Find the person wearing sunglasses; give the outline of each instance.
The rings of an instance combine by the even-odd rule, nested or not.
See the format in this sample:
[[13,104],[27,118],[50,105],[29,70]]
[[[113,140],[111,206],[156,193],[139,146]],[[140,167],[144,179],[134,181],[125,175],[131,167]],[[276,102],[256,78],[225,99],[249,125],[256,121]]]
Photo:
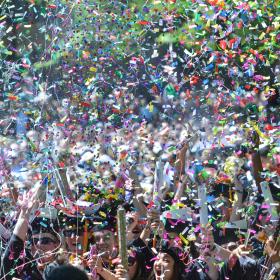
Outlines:
[[[28,242],[30,246],[31,252],[34,258],[38,258],[38,265],[43,267],[47,264],[55,260],[55,254],[60,246],[59,229],[57,222],[49,219],[36,218],[31,225],[32,230],[29,230],[28,237]],[[44,224],[44,226],[41,225]]]
[[20,214],[19,215],[11,237],[4,253],[2,264],[1,279],[10,280],[14,278],[38,280],[42,280],[45,266],[55,260],[57,250],[60,246],[59,235],[56,233],[59,231],[58,224],[54,221],[47,218],[39,217],[35,218],[29,225],[29,221],[34,208],[37,209],[39,205],[39,188],[35,187],[27,193],[25,193],[19,203],[21,206]]
[[[145,256],[142,252],[140,248],[134,247],[132,247],[132,246],[128,248],[128,272],[127,270],[129,280],[142,280],[147,279],[147,275],[148,275],[145,263]],[[118,276],[118,271],[120,268],[119,266],[115,271]]]

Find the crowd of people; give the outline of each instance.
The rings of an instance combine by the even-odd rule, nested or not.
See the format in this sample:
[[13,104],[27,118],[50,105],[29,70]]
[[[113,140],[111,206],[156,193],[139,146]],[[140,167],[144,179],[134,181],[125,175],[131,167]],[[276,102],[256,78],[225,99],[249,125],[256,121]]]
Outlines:
[[[23,138],[5,145],[10,148],[2,152],[7,156],[2,161],[2,177],[6,179],[1,187],[1,256],[1,279],[117,279],[121,280],[158,279],[280,279],[279,204],[279,155],[268,156],[272,148],[261,145],[260,133],[252,128],[247,134],[246,145],[211,147],[206,143],[213,143],[205,125],[206,136],[192,128],[190,123],[185,126],[181,124],[172,125],[163,122],[158,128],[144,121],[139,124],[117,130],[111,125],[99,123],[93,131],[85,130],[79,134],[79,125],[68,134],[61,129],[54,127],[42,134],[30,129]],[[126,231],[118,231],[117,212],[120,207],[126,210]],[[120,233],[126,237],[127,259],[122,260],[119,243]],[[48,147],[47,143],[55,143],[56,148],[44,152]],[[29,148],[33,151],[26,160]]]
[[0,5],[0,250],[0,280],[84,280],[197,280],[280,280],[280,252],[279,223],[280,179],[279,48],[280,34],[279,1],[168,0],[162,1],[91,1],[35,1],[3,0]]

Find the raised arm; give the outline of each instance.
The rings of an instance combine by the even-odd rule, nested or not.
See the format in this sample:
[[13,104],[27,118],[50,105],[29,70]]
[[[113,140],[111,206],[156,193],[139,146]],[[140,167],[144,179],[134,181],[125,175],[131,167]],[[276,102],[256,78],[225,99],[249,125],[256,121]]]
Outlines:
[[177,153],[175,165],[176,171],[176,176],[174,180],[175,184],[177,187],[177,189],[174,198],[176,200],[180,200],[184,192],[186,183],[186,177],[184,176],[185,172],[185,165],[186,157],[186,153],[189,147],[188,142],[186,142],[181,145],[179,145],[179,150]]
[[39,194],[40,196],[41,188],[40,190],[41,185],[37,185],[34,189],[30,189],[28,193],[24,193],[22,198],[23,199],[19,200],[19,204],[21,207],[20,213],[17,222],[13,231],[14,236],[15,235],[23,241],[25,241],[28,229],[29,219],[33,209],[34,209],[38,208],[40,201]]
[[242,208],[242,203],[243,191],[243,187],[236,175],[234,178],[234,186],[236,194],[236,199],[233,203],[232,211],[229,222],[233,222],[239,220],[240,220],[241,216],[239,212],[238,214],[238,210]]
[[259,151],[259,145],[260,141],[259,136],[256,131],[253,131],[250,136],[250,138],[252,146],[252,153],[251,157],[252,161],[252,166],[253,176],[256,182],[257,188],[258,186],[258,191],[261,192],[261,189],[260,184],[263,180],[260,175],[263,170],[261,158]]
[[24,243],[26,239],[27,235],[28,228],[30,215],[32,212],[32,210],[38,208],[39,204],[39,194],[40,185],[24,194],[21,200],[19,200],[19,204],[21,207],[17,222],[13,231],[13,235],[11,237],[4,253],[3,260],[3,265],[1,273],[5,275],[3,279],[10,280],[15,277],[20,277],[21,272],[14,269],[16,267],[23,264],[25,262],[20,257],[24,252]]

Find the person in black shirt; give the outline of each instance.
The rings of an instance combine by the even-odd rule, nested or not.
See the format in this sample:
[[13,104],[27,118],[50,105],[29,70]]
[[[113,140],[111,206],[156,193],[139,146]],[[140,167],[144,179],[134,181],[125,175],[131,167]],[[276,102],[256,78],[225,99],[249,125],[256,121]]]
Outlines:
[[[31,225],[30,234],[28,234],[29,220],[32,209],[38,208],[39,200],[38,198],[39,186],[24,196],[21,202],[21,210],[11,238],[8,245],[5,250],[2,262],[3,264],[1,273],[2,279],[8,280],[12,280],[12,278],[17,278],[35,280],[39,280],[43,279],[43,270],[45,265],[55,260],[55,254],[60,245],[60,241],[58,231],[58,226],[55,222],[45,218],[35,218]],[[25,244],[28,235],[29,235],[30,251],[26,248]]]

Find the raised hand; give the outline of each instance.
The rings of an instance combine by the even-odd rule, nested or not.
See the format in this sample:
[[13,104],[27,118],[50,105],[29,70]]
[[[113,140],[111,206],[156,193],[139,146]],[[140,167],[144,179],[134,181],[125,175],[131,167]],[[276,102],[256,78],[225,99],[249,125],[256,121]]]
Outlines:
[[101,272],[103,267],[102,258],[100,256],[96,255],[91,255],[88,261],[87,262],[88,267],[91,269],[93,277],[94,276],[96,276],[96,273],[100,273]]
[[239,257],[248,255],[253,248],[252,247],[252,246],[247,245],[247,246],[243,244],[241,245],[240,245],[234,250],[233,250],[232,254],[235,254],[239,259]]
[[204,255],[211,255],[212,252],[215,246],[214,241],[213,232],[212,234],[211,228],[202,228],[201,231],[201,254]]
[[160,224],[160,212],[156,209],[152,208],[148,211],[147,218],[147,225],[149,225],[150,226],[152,231],[156,231],[159,228]]
[[26,191],[24,192],[22,197],[18,199],[18,204],[21,208],[21,214],[23,214],[27,215],[31,214],[32,210],[38,208],[41,202],[41,196],[43,189],[42,191],[43,186],[40,185],[42,184],[38,184],[27,192]]
[[41,184],[38,184],[38,185],[31,189],[27,192],[24,192],[22,197],[18,199],[18,204],[20,207],[20,214],[19,216],[15,227],[13,233],[14,234],[22,240],[25,241],[28,228],[30,214],[31,214],[33,210],[39,208],[40,204],[40,197],[42,193],[42,188]]
[[118,280],[129,280],[129,278],[127,270],[125,269],[124,268],[122,265],[118,265],[116,269],[115,270],[115,275]]

